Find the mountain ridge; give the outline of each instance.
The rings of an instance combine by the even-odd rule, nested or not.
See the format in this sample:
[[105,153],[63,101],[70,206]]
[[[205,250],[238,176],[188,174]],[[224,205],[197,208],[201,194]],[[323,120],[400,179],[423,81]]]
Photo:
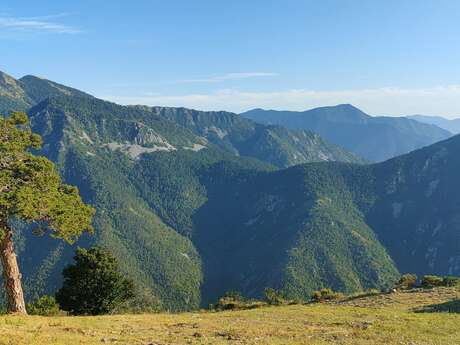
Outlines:
[[425,123],[432,124],[456,134],[460,133],[460,119],[449,119],[439,116],[416,115],[410,115],[412,116],[407,116],[408,118],[421,122]]
[[[173,123],[177,127],[186,128],[203,139],[195,142],[189,149],[201,149],[209,142],[235,155],[248,156],[264,161],[279,167],[285,167],[311,161],[319,161],[338,160],[350,162],[366,163],[364,159],[350,153],[338,146],[324,140],[318,135],[308,131],[300,131],[290,130],[277,126],[265,126],[240,117],[235,114],[227,112],[207,112],[181,108],[152,107],[142,106],[121,106],[105,101],[106,107],[117,113],[119,118],[123,117],[123,111],[127,114],[142,114],[143,121],[148,121],[149,116],[156,118],[160,117]],[[95,104],[102,101],[82,91],[45,79],[28,75],[17,80],[3,73],[8,83],[0,83],[0,113],[7,113],[15,110],[24,111],[36,106],[50,98],[55,99],[66,97],[81,99],[82,103],[92,102]],[[112,142],[112,147],[117,147],[136,157],[147,149],[138,143],[130,143]],[[8,90],[7,85],[13,85],[16,92],[14,96]],[[162,147],[156,149],[168,149],[167,145]]]
[[70,95],[90,98],[93,96],[81,91],[49,80],[31,75],[27,75],[17,80],[11,76],[1,71],[0,72],[0,114],[7,114],[12,111],[25,111],[49,97],[64,95]]
[[405,118],[387,117],[382,116],[373,117],[348,104],[316,108],[302,112],[253,110],[241,114],[241,116],[249,118],[257,122],[277,124],[290,128],[298,128],[310,130],[319,134],[327,140],[347,149],[352,152],[373,162],[382,161],[411,151],[449,137],[451,133],[438,127]]

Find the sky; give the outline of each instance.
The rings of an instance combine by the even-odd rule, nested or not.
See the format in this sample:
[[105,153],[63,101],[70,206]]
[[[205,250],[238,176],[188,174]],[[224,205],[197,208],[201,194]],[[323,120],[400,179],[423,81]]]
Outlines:
[[358,0],[148,0],[110,0],[41,1],[1,0],[0,5],[0,70],[17,78],[32,74],[78,88],[101,98],[124,104],[138,104],[187,107],[206,110],[224,110],[240,112],[254,108],[303,110],[319,106],[350,103],[373,115],[408,115],[415,114],[440,115],[451,118],[460,117],[460,0],[390,0],[380,1]]

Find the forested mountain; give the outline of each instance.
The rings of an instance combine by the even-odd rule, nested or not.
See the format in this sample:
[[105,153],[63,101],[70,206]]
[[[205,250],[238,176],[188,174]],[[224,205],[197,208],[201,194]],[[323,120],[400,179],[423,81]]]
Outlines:
[[[71,89],[59,86],[64,92],[56,95],[54,85],[49,89],[49,82],[39,78],[27,77],[28,87],[22,81],[14,81],[25,94],[35,95],[27,98],[30,105],[40,95],[51,94],[47,98],[31,108],[29,113],[33,129],[42,135],[44,144],[41,152],[57,163],[58,168],[67,182],[78,185],[85,199],[99,209],[95,219],[97,231],[96,237],[82,240],[80,244],[102,243],[123,258],[124,268],[132,274],[147,294],[153,292],[163,309],[188,309],[198,306],[201,300],[200,287],[203,275],[201,258],[191,240],[193,226],[192,215],[206,198],[206,189],[188,176],[193,172],[196,180],[200,174],[193,169],[201,169],[220,161],[232,161],[245,169],[274,170],[273,165],[238,157],[245,154],[260,158],[281,166],[295,163],[293,156],[298,150],[293,143],[296,139],[304,155],[298,159],[302,162],[313,160],[326,160],[341,156],[346,160],[361,162],[362,160],[330,144],[326,144],[316,135],[302,131],[291,131],[276,127],[257,125],[234,114],[226,114],[227,125],[216,114],[206,113],[207,123],[215,132],[222,128],[231,133],[231,138],[213,137],[181,123],[180,117],[170,119],[164,111],[171,113],[175,110],[140,107],[125,107],[103,101]],[[60,280],[60,271],[69,260],[73,249],[58,242],[43,238],[41,244],[29,243],[34,248],[28,249],[29,237],[25,235],[18,241],[32,254],[21,258],[24,267],[26,292],[29,298],[37,296],[44,291],[52,291],[58,287]],[[140,197],[152,188],[134,174],[142,169],[139,165],[149,153],[154,153],[153,157],[161,157],[159,164],[164,175],[154,184],[156,196]],[[187,171],[170,167],[172,157],[184,155],[184,167],[193,162]],[[259,144],[251,153],[250,142]],[[5,95],[1,99],[11,98],[11,94]],[[180,109],[184,114],[186,118],[188,110]],[[46,83],[42,87],[33,83]],[[196,157],[202,152],[202,158]]]
[[452,133],[435,126],[405,118],[377,116],[373,117],[366,114],[352,105],[345,104],[336,106],[317,108],[303,112],[283,111],[256,109],[240,114],[244,117],[249,118],[257,122],[268,124],[277,124],[293,129],[304,129],[318,133],[321,137],[373,162],[379,162],[411,151],[450,137]]
[[[98,209],[95,219],[96,237],[80,241],[80,246],[98,243],[108,247],[120,258],[125,269],[145,290],[155,293],[163,308],[178,310],[197,307],[200,303],[212,301],[220,294],[233,287],[251,296],[259,296],[266,285],[284,289],[294,296],[306,296],[316,287],[329,285],[349,291],[375,286],[385,287],[396,278],[397,272],[391,260],[368,226],[356,217],[359,213],[348,194],[340,191],[327,197],[333,200],[332,206],[321,201],[322,185],[314,182],[318,177],[328,184],[331,176],[321,176],[321,171],[328,174],[329,166],[311,170],[311,183],[304,185],[303,169],[275,172],[273,166],[254,160],[238,157],[209,143],[205,147],[202,138],[168,120],[154,116],[137,108],[130,109],[94,99],[71,97],[50,98],[29,111],[33,129],[43,136],[45,143],[42,153],[54,160],[66,181],[79,187],[84,198]],[[26,291],[30,296],[54,289],[59,285],[59,272],[71,255],[71,248],[43,237],[40,246],[26,235],[19,240],[31,255],[20,256],[26,277]],[[341,224],[331,228],[323,226],[324,218],[332,221],[339,220]],[[354,241],[358,235],[366,244]]]
[[62,95],[71,96],[76,96],[84,98],[93,98],[90,95],[78,90],[41,78],[33,76],[25,76],[18,80],[17,80],[5,73],[0,71],[0,114],[7,114],[11,111],[26,111],[26,110],[49,97],[62,96]]
[[[78,186],[85,201],[96,207],[95,236],[82,238],[73,248],[57,240],[31,235],[22,224],[14,224],[19,231],[16,240],[28,298],[55,291],[59,287],[62,267],[70,261],[76,245],[85,246],[97,243],[109,248],[119,259],[125,273],[133,278],[145,296],[153,295],[160,308],[172,310],[191,309],[214,301],[216,297],[229,290],[238,290],[248,296],[260,296],[266,286],[281,289],[289,296],[303,298],[319,287],[330,287],[344,291],[354,291],[372,287],[383,288],[390,286],[401,272],[431,273],[460,275],[460,254],[458,248],[460,202],[457,191],[460,168],[460,136],[385,162],[371,165],[331,162],[317,162],[281,169],[259,159],[244,157],[243,142],[259,131],[283,130],[278,127],[260,126],[227,113],[207,113],[163,108],[125,107],[84,95],[60,96],[46,99],[28,110],[33,130],[43,136],[44,146],[40,152],[53,160],[66,182]],[[222,141],[211,133],[227,131]]]
[[363,163],[365,161],[335,145],[323,140],[319,135],[306,130],[290,130],[280,126],[266,125],[259,124],[229,112],[209,112],[180,108],[155,107],[151,108],[143,107],[144,109],[149,110],[154,114],[170,120],[192,131],[196,134],[205,138],[220,148],[240,156],[250,156],[270,163],[280,167],[286,167],[306,162],[325,161],[337,161]]
[[373,208],[368,212],[367,217],[369,224],[375,231],[387,249],[401,271],[422,274],[426,272],[435,272],[454,275],[460,275],[460,199],[459,194],[460,184],[458,177],[460,170],[460,160],[458,154],[460,147],[460,135],[447,140],[408,154],[374,166],[374,173],[378,198]]
[[[256,158],[279,167],[286,167],[302,163],[318,161],[338,161],[362,163],[366,161],[336,145],[323,140],[320,136],[309,131],[285,129],[279,126],[269,126],[258,124],[232,113],[224,112],[208,112],[198,111],[182,108],[171,108],[136,106],[126,107],[106,104],[105,112],[115,112],[120,119],[137,113],[144,122],[147,118],[156,119],[160,117],[188,129],[203,139],[195,146],[189,148],[197,150],[206,146],[208,142],[216,145],[222,149],[238,156],[247,156]],[[6,114],[10,111],[19,110],[24,111],[46,99],[70,96],[78,98],[82,102],[92,102],[102,104],[101,101],[81,91],[44,79],[32,76],[26,76],[18,80],[0,72],[0,114]],[[121,145],[120,149],[128,149],[122,147],[121,143],[117,142],[112,145]]]
[[412,116],[408,116],[408,118],[424,123],[432,124],[451,132],[452,133],[456,134],[460,133],[460,119],[447,119],[443,117],[439,116],[414,115]]

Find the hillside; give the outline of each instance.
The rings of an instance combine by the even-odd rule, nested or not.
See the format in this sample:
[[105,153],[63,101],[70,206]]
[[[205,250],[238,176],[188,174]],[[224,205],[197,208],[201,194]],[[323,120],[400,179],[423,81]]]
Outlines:
[[88,98],[93,97],[83,92],[60,84],[59,84],[49,80],[33,76],[25,76],[18,80],[17,80],[5,73],[0,71],[0,114],[7,114],[11,111],[26,111],[26,110],[49,97],[66,96],[75,96]]
[[22,87],[19,81],[16,80],[12,77],[0,71],[0,113],[5,114],[9,112],[10,110],[15,109],[24,111],[30,106],[31,100],[25,92]]
[[266,344],[305,344],[324,345],[328,344],[361,345],[402,344],[433,345],[437,344],[450,345],[458,344],[460,339],[458,307],[451,313],[441,313],[431,312],[429,305],[443,306],[456,303],[452,301],[460,294],[459,289],[440,289],[356,298],[330,304],[317,304],[270,307],[244,311],[214,312],[201,312],[176,314],[126,315],[98,317],[0,317],[0,342],[6,343],[15,338],[15,344],[90,344],[112,343],[121,344]]
[[[96,242],[108,247],[121,258],[125,270],[136,279],[143,288],[154,292],[162,308],[177,310],[195,308],[201,303],[206,305],[230,288],[240,289],[250,296],[259,296],[266,286],[282,287],[286,283],[295,295],[304,296],[313,289],[326,284],[352,291],[375,286],[384,287],[397,277],[397,272],[384,250],[367,227],[359,231],[368,242],[366,246],[353,242],[352,228],[338,238],[336,244],[343,240],[347,245],[336,259],[326,265],[319,259],[310,258],[325,272],[315,276],[302,270],[298,255],[292,252],[292,258],[285,255],[298,239],[306,216],[313,211],[308,189],[298,189],[295,181],[301,183],[302,175],[268,174],[275,168],[260,161],[242,158],[221,149],[173,122],[137,108],[120,106],[92,98],[60,97],[42,102],[29,111],[33,129],[42,135],[45,143],[42,152],[55,161],[67,182],[77,185],[86,200],[97,207],[96,221],[97,237],[78,243],[85,246]],[[59,272],[71,256],[71,248],[44,238],[38,247],[25,236],[23,247],[30,255],[20,257],[26,279],[26,293],[29,298],[55,290],[60,280]],[[292,219],[292,225],[280,233],[283,224],[273,211],[275,206],[288,219]],[[322,229],[318,236],[324,240],[319,247],[334,257]],[[294,197],[299,203],[296,208],[287,207],[287,200]],[[361,256],[353,258],[351,250],[363,251]],[[373,276],[359,275],[361,270],[372,272]],[[349,196],[336,201],[350,204]],[[288,274],[287,267],[301,271]],[[351,227],[354,220],[347,216]],[[339,235],[339,227],[333,233]]]
[[[458,200],[451,187],[456,185],[454,174],[460,167],[457,155],[460,137],[454,138],[380,164],[365,166],[336,163],[313,163],[273,172],[248,170],[225,162],[212,165],[204,170],[196,170],[196,162],[189,162],[183,157],[172,158],[166,166],[158,155],[141,161],[136,170],[135,180],[148,182],[139,189],[152,206],[162,205],[163,218],[172,217],[167,221],[182,233],[189,233],[203,260],[204,280],[202,290],[204,301],[211,301],[228,289],[237,289],[250,296],[257,296],[262,286],[270,286],[282,289],[293,297],[303,298],[318,286],[330,286],[345,291],[361,290],[372,286],[387,287],[399,272],[434,273],[458,275],[457,226]],[[194,185],[194,189],[187,192],[188,200],[203,200],[196,205],[179,203],[181,188],[174,187],[177,178],[181,185]],[[176,177],[159,182],[172,166]],[[175,193],[161,193],[166,189]],[[432,207],[443,204],[442,208]]]
[[412,115],[414,116],[408,116],[408,118],[424,123],[435,125],[446,130],[451,132],[452,133],[456,134],[460,133],[460,119],[448,119],[438,116]]
[[153,107],[148,109],[153,113],[170,120],[192,131],[196,134],[205,138],[222,149],[241,156],[250,156],[270,163],[281,168],[308,162],[333,161],[363,163],[366,161],[350,153],[339,147],[324,140],[320,136],[309,131],[301,130],[290,130],[280,126],[263,125],[229,112],[208,112],[179,108]]
[[405,118],[389,117],[373,117],[350,105],[345,104],[331,107],[323,107],[301,112],[254,109],[240,115],[260,123],[281,125],[293,129],[303,129],[312,131],[329,141],[373,162],[379,162],[411,151],[450,137],[451,133],[436,126]]
[[452,138],[374,166],[375,180],[378,181],[376,190],[379,198],[367,215],[368,222],[387,249],[401,271],[418,273],[427,272],[443,272],[447,274],[460,274],[460,254],[458,250],[459,228],[459,211],[460,200],[457,191],[460,187],[457,177],[460,170],[460,160],[457,153],[460,149],[460,135]]

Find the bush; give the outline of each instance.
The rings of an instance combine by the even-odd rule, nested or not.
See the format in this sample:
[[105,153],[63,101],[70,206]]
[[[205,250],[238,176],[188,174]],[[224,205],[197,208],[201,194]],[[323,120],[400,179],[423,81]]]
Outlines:
[[28,314],[32,315],[49,316],[54,316],[58,315],[60,311],[59,306],[56,300],[53,296],[44,295],[38,299],[33,302],[26,305],[26,309]]
[[398,282],[396,284],[395,288],[405,290],[412,289],[416,287],[417,285],[417,276],[414,274],[405,274],[403,275],[402,275]]
[[75,264],[66,267],[63,272],[64,280],[62,288],[57,292],[56,297],[57,301],[62,309],[69,312],[72,315],[95,315],[108,314],[134,297],[134,285],[132,281],[126,278],[119,272],[118,263],[115,257],[107,250],[100,247],[94,247],[89,250],[78,248],[74,258]]
[[247,299],[243,296],[242,296],[240,292],[236,291],[229,291],[223,295],[219,298],[217,303],[209,305],[209,309],[217,311],[232,310],[245,310],[258,308],[267,305],[263,302],[258,300],[251,299]]
[[246,300],[239,291],[230,291],[228,292],[227,292],[218,299],[217,303],[213,304],[210,305],[210,309],[217,310],[227,310],[244,309]]
[[274,289],[272,288],[265,288],[264,293],[265,297],[265,301],[270,305],[278,305],[285,304],[286,302],[286,298],[282,292]]
[[460,286],[460,278],[458,277],[451,276],[447,276],[443,278],[443,285],[447,287],[449,287]]
[[430,288],[442,286],[444,285],[444,279],[441,277],[433,275],[425,275],[422,279],[422,280],[421,284],[423,288]]
[[334,292],[332,289],[328,288],[324,288],[320,290],[318,290],[313,292],[312,297],[313,301],[319,302],[329,300],[335,300],[341,298],[343,295],[340,293]]

